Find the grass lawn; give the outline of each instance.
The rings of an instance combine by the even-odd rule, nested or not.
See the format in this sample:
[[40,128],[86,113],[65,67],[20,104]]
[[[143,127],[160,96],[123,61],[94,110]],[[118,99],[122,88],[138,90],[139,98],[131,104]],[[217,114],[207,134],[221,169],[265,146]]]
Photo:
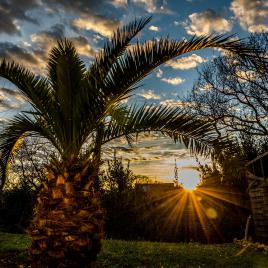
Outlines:
[[[98,267],[164,267],[189,267],[197,268],[206,267],[224,268],[239,267],[268,268],[268,255],[262,252],[258,252],[247,250],[238,256],[235,255],[241,250],[233,244],[203,245],[195,243],[167,243],[145,242],[110,240],[105,240],[103,243],[103,248],[98,258]],[[27,247],[29,246],[30,240],[27,235],[23,235],[0,233],[0,268],[14,267],[15,261],[21,264],[26,257]]]

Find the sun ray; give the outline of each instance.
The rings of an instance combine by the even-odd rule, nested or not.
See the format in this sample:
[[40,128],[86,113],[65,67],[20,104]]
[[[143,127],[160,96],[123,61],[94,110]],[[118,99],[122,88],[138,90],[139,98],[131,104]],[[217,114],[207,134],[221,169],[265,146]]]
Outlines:
[[247,205],[240,202],[243,200],[242,195],[241,193],[231,192],[226,191],[222,190],[218,190],[214,188],[206,188],[200,187],[196,190],[199,192],[205,195],[207,199],[210,195],[210,197],[215,198],[240,207],[244,207],[247,208]]

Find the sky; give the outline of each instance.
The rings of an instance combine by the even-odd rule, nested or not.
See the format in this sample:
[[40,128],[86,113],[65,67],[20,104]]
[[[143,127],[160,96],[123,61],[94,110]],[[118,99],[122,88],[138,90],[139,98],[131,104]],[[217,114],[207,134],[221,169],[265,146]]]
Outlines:
[[[211,34],[233,34],[241,38],[245,38],[254,32],[268,31],[268,0],[208,0],[112,0],[0,0],[0,57],[17,61],[41,75],[45,74],[46,59],[49,51],[59,38],[67,37],[73,41],[82,59],[90,65],[94,56],[101,48],[114,29],[131,21],[136,18],[152,15],[152,19],[139,36],[140,41],[168,36],[174,39],[190,38],[194,35]],[[157,69],[145,79],[132,97],[128,100],[128,104],[136,103],[158,104],[170,106],[180,106],[182,100],[189,92],[198,78],[197,69],[208,63],[220,53],[216,50],[203,50],[193,53],[184,55],[168,62]],[[173,180],[174,161],[176,157],[179,168],[186,169],[197,165],[195,160],[182,145],[175,144],[170,140],[155,134],[150,136],[144,134],[134,148],[130,148],[121,140],[108,146],[109,151],[118,148],[118,154],[131,161],[131,168],[138,174],[148,175],[152,178],[168,180]],[[13,88],[6,80],[0,79],[0,122],[3,123],[27,105],[25,101],[16,90],[12,94],[4,88]]]

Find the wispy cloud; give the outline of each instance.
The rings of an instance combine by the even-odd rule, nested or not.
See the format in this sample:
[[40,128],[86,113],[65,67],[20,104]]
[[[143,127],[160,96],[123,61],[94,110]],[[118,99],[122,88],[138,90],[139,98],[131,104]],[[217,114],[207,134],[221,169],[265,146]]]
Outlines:
[[181,84],[186,80],[180,77],[175,77],[173,78],[162,78],[161,80],[166,83],[173,85],[177,85]]
[[194,68],[198,66],[200,64],[207,61],[207,60],[198,55],[194,54],[191,55],[186,57],[178,58],[180,59],[172,60],[168,61],[166,65],[167,65],[173,68],[174,69],[179,69],[184,70]]
[[156,93],[152,90],[144,90],[144,89],[140,92],[136,94],[140,96],[141,96],[146,99],[159,99],[161,98],[160,95],[154,94]]
[[193,13],[189,16],[189,20],[184,23],[185,28],[186,32],[190,35],[200,35],[209,34],[215,32],[219,33],[223,33],[231,31],[232,27],[232,22],[219,15],[215,13],[215,11],[211,9],[208,9],[203,12],[199,13]]
[[170,99],[166,99],[168,100],[164,100],[160,102],[160,105],[162,105],[170,107],[183,107],[185,105],[184,102],[180,101],[182,100]]
[[230,10],[233,12],[235,16],[239,21],[242,28],[250,32],[257,32],[268,31],[268,0],[259,1],[247,0],[233,0],[230,6]]

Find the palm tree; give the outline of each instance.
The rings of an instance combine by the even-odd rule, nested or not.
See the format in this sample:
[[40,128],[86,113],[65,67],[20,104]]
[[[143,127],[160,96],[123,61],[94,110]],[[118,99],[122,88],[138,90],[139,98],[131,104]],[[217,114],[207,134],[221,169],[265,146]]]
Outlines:
[[[222,48],[243,56],[249,56],[251,51],[238,41],[233,41],[222,36],[208,36],[194,37],[190,40],[177,41],[166,38],[150,40],[144,43],[138,42],[130,46],[130,42],[145,26],[150,21],[150,17],[133,22],[117,30],[99,53],[89,68],[81,61],[72,43],[66,39],[61,41],[50,51],[47,67],[47,77],[37,76],[17,63],[4,60],[0,62],[0,76],[12,82],[30,103],[30,109],[20,113],[8,122],[0,136],[1,170],[1,183],[3,187],[11,160],[25,136],[37,136],[47,139],[57,150],[59,157],[51,159],[51,164],[46,167],[47,179],[39,193],[34,217],[30,231],[32,242],[30,250],[32,261],[32,267],[89,267],[96,257],[101,248],[101,240],[103,236],[103,212],[100,206],[98,193],[94,193],[93,182],[98,172],[102,145],[118,137],[125,137],[130,143],[136,134],[142,132],[157,131],[172,138],[176,142],[182,142],[196,153],[208,152],[217,142],[217,136],[210,123],[200,121],[179,108],[170,108],[162,106],[135,105],[128,107],[121,103],[137,86],[140,81],[162,63],[185,53],[205,48]],[[218,145],[224,146],[226,141],[221,141]]]

